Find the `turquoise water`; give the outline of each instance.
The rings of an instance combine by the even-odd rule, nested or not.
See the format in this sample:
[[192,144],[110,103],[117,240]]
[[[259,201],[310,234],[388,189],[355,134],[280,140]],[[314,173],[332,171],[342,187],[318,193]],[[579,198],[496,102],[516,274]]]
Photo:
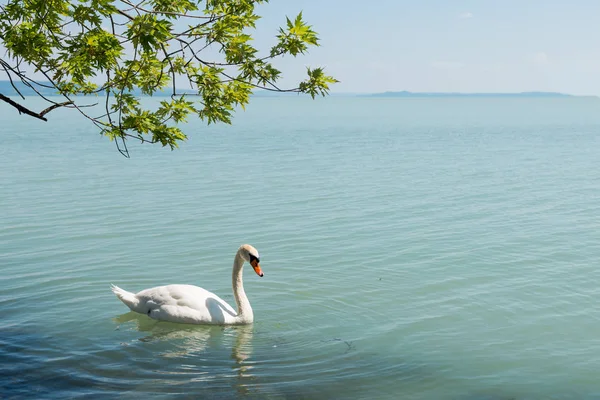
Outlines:
[[[131,159],[126,159],[86,121],[65,110],[54,111],[48,124],[18,115],[2,104],[0,171],[0,398],[72,398],[349,399],[590,399],[600,397],[600,322],[598,313],[600,238],[600,99],[407,99],[331,98],[312,101],[301,98],[259,98],[228,127],[192,123],[185,128],[192,138],[177,151],[130,143]],[[254,309],[255,324],[244,327],[203,327],[162,323],[130,312],[109,290],[111,282],[131,291],[169,283],[199,284],[233,303],[230,279],[234,253],[242,242],[258,248],[265,277],[260,279],[246,267],[245,288]]]

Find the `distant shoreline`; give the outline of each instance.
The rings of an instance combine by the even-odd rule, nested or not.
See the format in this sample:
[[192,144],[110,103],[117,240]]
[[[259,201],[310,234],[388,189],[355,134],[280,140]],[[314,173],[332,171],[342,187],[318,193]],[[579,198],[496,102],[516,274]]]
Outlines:
[[[387,91],[376,93],[353,93],[333,92],[329,95],[333,97],[390,98],[596,98],[599,96],[589,95],[574,95],[556,92],[543,92],[539,91],[527,92],[503,93],[472,93],[450,92],[421,92],[399,91]],[[262,90],[258,90],[251,95],[254,97],[306,97],[310,95],[297,93],[283,92],[275,92]],[[0,80],[0,93],[9,96],[18,96],[18,94],[11,85],[9,81]],[[24,96],[38,96],[38,94],[30,88],[19,82],[14,82]],[[54,90],[38,86],[37,90],[44,96],[59,96]],[[157,92],[151,97],[165,97],[170,96],[170,92]],[[188,89],[179,89],[181,93],[191,95],[196,93]],[[151,96],[143,96],[139,90],[134,90],[133,94],[138,96],[147,97]]]
[[597,97],[595,96],[580,96],[555,92],[526,92],[504,93],[472,93],[450,92],[415,92],[402,91],[398,92],[385,92],[359,95],[362,97],[383,97],[406,98],[425,97],[430,98],[465,97],[488,98],[493,98],[500,97],[504,98],[508,97],[512,98],[516,97],[527,98],[561,98],[584,97]]

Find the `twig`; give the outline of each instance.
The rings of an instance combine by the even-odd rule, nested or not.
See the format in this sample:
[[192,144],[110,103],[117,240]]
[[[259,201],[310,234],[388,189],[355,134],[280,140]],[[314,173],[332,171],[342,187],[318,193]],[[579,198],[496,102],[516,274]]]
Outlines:
[[39,116],[42,117],[46,114],[55,109],[64,106],[70,105],[74,102],[70,101],[66,101],[68,102],[58,103],[53,105],[45,109],[39,113]]
[[[173,64],[171,59],[167,54],[166,48],[163,43],[162,45],[161,43],[161,47],[163,51],[163,54],[165,54],[165,58],[168,62],[170,66],[172,75],[172,93],[171,98],[175,97],[176,91],[176,76]],[[162,68],[161,70],[161,78],[162,76]],[[165,60],[163,60],[163,65],[164,63]]]
[[121,0],[121,2],[122,2],[129,5],[134,9],[150,14],[160,14],[173,16],[190,18],[201,19],[207,19],[212,17],[205,16],[201,16],[184,14],[175,12],[161,11],[150,10],[140,7],[141,2],[137,5],[135,5],[130,2],[125,0]]

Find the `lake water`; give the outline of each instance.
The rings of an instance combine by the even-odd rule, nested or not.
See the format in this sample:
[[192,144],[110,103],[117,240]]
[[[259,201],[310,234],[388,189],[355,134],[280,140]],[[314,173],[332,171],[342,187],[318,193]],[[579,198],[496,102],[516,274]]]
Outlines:
[[[334,97],[316,100],[293,98],[256,98],[246,112],[237,114],[233,126],[190,123],[185,129],[191,139],[176,151],[130,142],[131,159],[126,159],[88,122],[68,110],[52,111],[48,124],[19,114],[2,103],[0,162],[0,398],[63,399],[67,398],[346,399],[600,399],[600,312],[600,99],[391,99]],[[260,251],[264,279],[246,268],[244,284],[256,318],[252,326],[220,328],[163,323],[132,313],[109,291],[111,282],[131,291],[169,283],[190,283],[205,287],[232,303],[231,268],[237,247],[248,242]],[[43,107],[29,99],[32,108]]]

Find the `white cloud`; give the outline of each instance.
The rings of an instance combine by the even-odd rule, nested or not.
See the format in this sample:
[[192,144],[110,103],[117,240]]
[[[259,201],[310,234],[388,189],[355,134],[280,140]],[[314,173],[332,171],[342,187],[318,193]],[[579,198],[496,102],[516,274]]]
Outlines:
[[541,51],[534,53],[529,56],[529,60],[532,64],[540,66],[548,65],[550,62],[548,55],[544,52]]
[[474,15],[470,12],[464,12],[462,13],[461,13],[457,16],[461,19],[469,19],[474,17]]
[[464,67],[465,65],[464,63],[453,61],[435,61],[430,64],[431,68],[440,69],[446,69],[444,70],[453,69],[458,69]]

